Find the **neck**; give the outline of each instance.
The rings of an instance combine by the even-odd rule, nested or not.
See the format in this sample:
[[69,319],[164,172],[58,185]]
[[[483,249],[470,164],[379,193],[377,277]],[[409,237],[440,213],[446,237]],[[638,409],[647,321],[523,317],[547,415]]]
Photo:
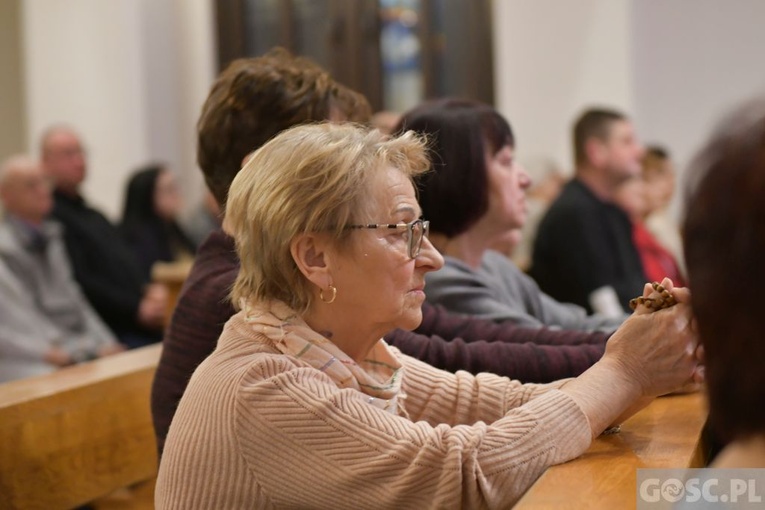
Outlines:
[[14,213],[8,210],[8,215],[23,223],[29,225],[38,229],[42,224],[45,218],[41,217],[37,218],[38,217],[25,217]]
[[605,202],[613,202],[615,192],[619,183],[612,183],[603,172],[597,169],[589,167],[579,167],[576,172],[576,178],[586,186],[596,197]]
[[765,463],[765,433],[745,439],[738,439],[727,445],[714,461],[712,467],[727,468],[739,468],[762,467]]
[[57,185],[56,192],[70,198],[77,198],[79,195],[79,191],[78,187],[72,187]]
[[344,314],[336,303],[330,304],[319,302],[312,305],[312,309],[305,313],[302,317],[309,327],[328,339],[353,360],[359,363],[365,359],[372,348],[384,335],[385,331],[372,330],[369,326],[364,330],[359,324],[347,318],[355,316],[346,310]]
[[480,222],[465,232],[456,236],[449,238],[442,234],[435,233],[431,233],[429,237],[431,242],[441,254],[449,256],[460,260],[474,269],[479,268],[485,253],[490,247],[492,242],[498,234],[490,232],[481,226]]

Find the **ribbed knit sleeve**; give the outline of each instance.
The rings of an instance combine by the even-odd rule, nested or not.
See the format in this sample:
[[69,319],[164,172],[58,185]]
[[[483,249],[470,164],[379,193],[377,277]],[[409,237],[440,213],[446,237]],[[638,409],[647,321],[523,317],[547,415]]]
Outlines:
[[524,385],[496,376],[448,374],[403,356],[406,417],[394,415],[368,404],[366,395],[351,389],[339,389],[327,375],[280,354],[252,356],[246,368],[237,368],[236,357],[221,357],[217,351],[201,366],[190,385],[171,428],[156,490],[157,508],[210,508],[271,507],[352,509],[417,508],[509,508],[547,467],[576,457],[587,448],[591,440],[588,420],[573,400],[552,385]]
[[517,408],[550,391],[561,387],[568,380],[561,380],[547,384],[523,384],[518,381],[488,373],[473,375],[465,371],[450,373],[433,367],[413,358],[401,355],[401,359],[406,371],[404,390],[407,394],[406,409],[413,421],[423,420],[433,424],[444,423],[454,425],[480,421],[491,423],[503,417],[508,411]]

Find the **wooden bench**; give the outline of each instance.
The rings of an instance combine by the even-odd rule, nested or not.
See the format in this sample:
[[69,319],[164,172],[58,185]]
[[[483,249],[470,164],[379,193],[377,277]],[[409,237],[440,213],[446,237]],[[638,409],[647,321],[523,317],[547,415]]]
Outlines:
[[184,260],[171,263],[157,262],[152,266],[152,282],[162,284],[167,288],[168,294],[168,299],[166,311],[165,324],[169,324],[183,285],[191,270],[193,265],[193,260]]
[[154,479],[157,471],[156,445],[150,410],[150,389],[161,351],[161,345],[157,344],[69,368],[44,376],[9,382],[0,386],[0,509],[63,509],[77,507],[130,485]]
[[628,509],[636,507],[636,477],[638,468],[672,468],[703,467],[706,461],[702,438],[707,412],[703,393],[658,398],[623,424],[619,433],[596,438],[587,452],[580,457],[567,463],[552,467],[545,471],[514,508],[518,510],[561,509]]

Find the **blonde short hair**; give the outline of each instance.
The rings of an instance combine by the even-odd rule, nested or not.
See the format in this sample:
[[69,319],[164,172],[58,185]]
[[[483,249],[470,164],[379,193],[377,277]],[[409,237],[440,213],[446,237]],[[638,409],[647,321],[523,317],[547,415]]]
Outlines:
[[294,127],[281,133],[256,151],[234,180],[229,191],[226,209],[226,227],[235,240],[241,268],[230,295],[235,308],[243,298],[259,300],[279,299],[298,312],[304,312],[311,304],[312,294],[309,281],[302,275],[291,255],[290,245],[295,236],[308,232],[329,232],[340,245],[346,243],[350,232],[347,227],[357,221],[370,195],[377,172],[385,166],[393,166],[411,179],[430,168],[424,140],[410,131],[394,138],[358,125],[322,123]]

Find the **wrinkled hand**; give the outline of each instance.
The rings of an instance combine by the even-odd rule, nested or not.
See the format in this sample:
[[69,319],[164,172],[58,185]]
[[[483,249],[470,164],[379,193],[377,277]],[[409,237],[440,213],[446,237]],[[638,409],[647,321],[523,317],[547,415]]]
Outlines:
[[[692,323],[690,308],[690,292],[684,288],[674,288],[670,280],[666,279],[661,283],[677,302],[674,306],[653,312],[642,305],[638,307],[633,315],[620,327],[607,344],[604,357],[616,362],[627,377],[639,385],[642,396],[649,397],[657,396],[679,390],[686,391],[703,381],[703,351],[697,347],[698,343]],[[656,292],[651,285],[647,284],[643,296],[649,298]]]
[[660,309],[667,308],[673,306],[677,303],[676,299],[672,292],[674,286],[672,281],[668,278],[664,278],[664,280],[660,283],[655,282],[651,283],[646,283],[642,295],[629,301],[630,306],[636,313],[641,314],[651,313]]

